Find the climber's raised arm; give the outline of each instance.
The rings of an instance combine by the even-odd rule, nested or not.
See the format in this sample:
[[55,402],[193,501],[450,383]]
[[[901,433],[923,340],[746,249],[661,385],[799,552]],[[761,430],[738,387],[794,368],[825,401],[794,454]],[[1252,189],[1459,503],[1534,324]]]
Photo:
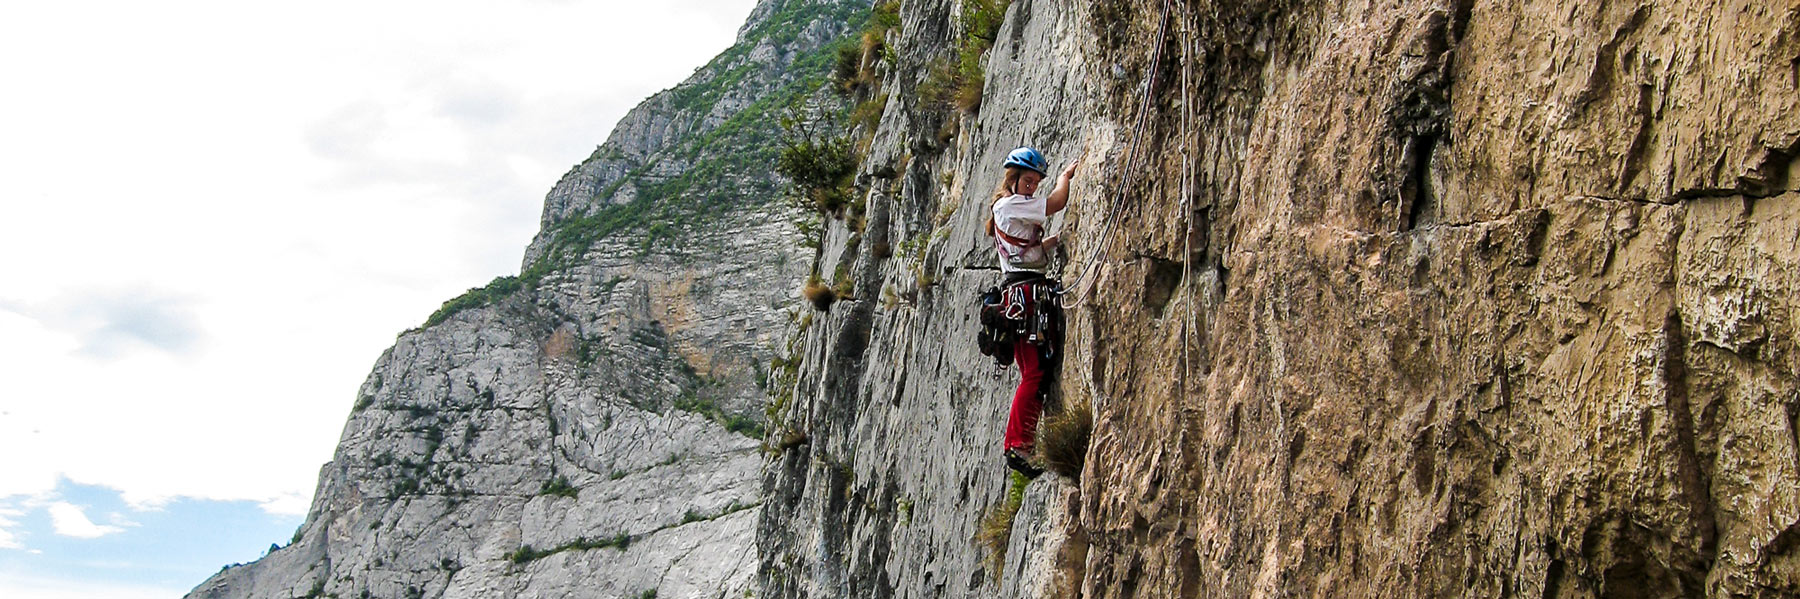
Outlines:
[[1069,194],[1070,184],[1082,159],[1078,158],[1064,169],[1059,176],[1053,190],[1046,199],[1046,209],[1047,215],[1052,215],[1061,211],[1066,207]]

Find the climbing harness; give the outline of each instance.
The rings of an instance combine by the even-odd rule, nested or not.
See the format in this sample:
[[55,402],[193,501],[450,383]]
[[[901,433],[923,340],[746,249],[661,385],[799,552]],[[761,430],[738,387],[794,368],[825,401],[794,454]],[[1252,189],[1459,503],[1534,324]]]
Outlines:
[[1028,257],[1032,248],[1041,247],[1042,243],[1043,232],[1041,227],[1035,227],[1036,235],[1039,239],[1022,239],[1006,233],[997,225],[994,230],[994,244],[996,249],[1007,262],[1017,268],[1032,270],[1042,269],[1049,264],[1049,258],[1046,252],[1040,252],[1036,259]]
[[1000,367],[1010,366],[1013,360],[1012,349],[1015,342],[1021,339],[1039,348],[1040,356],[1046,360],[1054,359],[1060,351],[1064,329],[1063,312],[1054,300],[1062,288],[1060,283],[1052,278],[1039,277],[991,287],[980,294],[980,327],[977,333],[977,345],[982,354],[992,357]]

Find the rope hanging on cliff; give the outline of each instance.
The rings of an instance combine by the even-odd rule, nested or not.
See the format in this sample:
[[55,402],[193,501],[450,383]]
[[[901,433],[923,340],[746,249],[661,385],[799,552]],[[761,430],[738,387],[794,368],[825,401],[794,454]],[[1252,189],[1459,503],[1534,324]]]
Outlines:
[[1182,282],[1186,316],[1182,326],[1181,346],[1181,388],[1184,399],[1189,392],[1190,376],[1190,359],[1189,350],[1197,323],[1195,316],[1197,299],[1192,278],[1193,258],[1193,232],[1192,188],[1195,176],[1194,164],[1197,144],[1192,131],[1193,106],[1189,96],[1193,58],[1191,54],[1194,36],[1188,30],[1190,17],[1184,10],[1182,56],[1181,89],[1182,95],[1181,138],[1183,161],[1180,187],[1184,245]]
[[[1116,213],[1143,151],[1142,136],[1147,126],[1151,97],[1160,80],[1160,64],[1165,43],[1172,1],[1164,0],[1159,24],[1150,64],[1151,77],[1140,98],[1139,119],[1134,128],[1124,170],[1120,174],[1119,184],[1114,186],[1114,196],[1108,207],[1107,214],[1099,237],[1101,245],[1097,255],[1091,260],[1081,276],[1065,289],[1071,291],[1085,287],[1089,284],[1097,266],[1110,258],[1110,248],[1105,242],[1111,235],[1113,227],[1117,220]],[[1062,303],[1064,308],[1080,307],[1092,293],[1090,287],[1071,302],[1065,297]]]

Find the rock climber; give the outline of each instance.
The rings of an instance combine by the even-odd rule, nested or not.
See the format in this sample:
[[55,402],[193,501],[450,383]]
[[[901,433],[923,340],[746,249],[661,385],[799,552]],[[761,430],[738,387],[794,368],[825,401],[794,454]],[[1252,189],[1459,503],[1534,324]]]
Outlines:
[[[1035,148],[1021,147],[1009,153],[1004,163],[1005,174],[995,193],[985,231],[993,238],[1004,278],[1002,284],[1008,318],[1044,322],[1038,318],[1039,308],[1054,310],[1053,285],[1045,273],[1052,252],[1060,242],[1057,236],[1044,236],[1050,217],[1066,208],[1071,182],[1080,163],[1079,158],[1062,171],[1049,195],[1037,198],[1038,185],[1047,177],[1048,161]],[[1022,377],[1013,397],[1004,436],[1003,451],[1007,466],[1034,479],[1043,472],[1031,462],[1037,425],[1041,412],[1047,359],[1059,349],[1060,335],[1027,327],[1029,334],[1020,334],[1013,343],[1013,357]]]

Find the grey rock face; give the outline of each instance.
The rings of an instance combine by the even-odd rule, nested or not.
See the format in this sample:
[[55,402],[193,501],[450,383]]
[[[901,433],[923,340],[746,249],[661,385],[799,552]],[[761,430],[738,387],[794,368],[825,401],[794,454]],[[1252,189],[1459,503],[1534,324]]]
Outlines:
[[[599,150],[565,177],[546,199],[545,231],[527,252],[527,273],[458,299],[466,305],[398,338],[363,385],[332,462],[322,468],[318,491],[297,541],[251,564],[226,569],[190,593],[194,598],[633,597],[742,598],[758,565],[753,555],[766,369],[791,334],[796,289],[810,263],[770,168],[751,159],[771,144],[747,144],[778,126],[744,114],[800,94],[825,63],[820,57],[862,7],[853,2],[770,0],[758,7],[736,46],[684,84],[659,95],[633,111]],[[712,134],[740,117],[731,134]]]
[[[867,238],[851,245],[852,231],[834,220],[827,229],[820,272],[844,267],[856,281],[855,298],[814,316],[805,332],[797,398],[776,426],[808,434],[810,443],[785,450],[765,471],[759,542],[758,598],[896,597],[1036,597],[1052,588],[1063,532],[1050,533],[1048,515],[1063,510],[1067,483],[1048,475],[1033,483],[1017,517],[1004,572],[990,572],[974,539],[984,515],[1001,503],[1009,482],[1000,454],[1004,424],[1017,372],[999,369],[974,347],[976,295],[1001,277],[983,223],[1004,154],[1020,145],[1034,145],[1049,154],[1057,169],[1077,157],[1093,111],[1080,55],[1086,24],[1063,2],[1013,2],[988,58],[983,105],[975,118],[924,104],[917,90],[960,35],[960,1],[928,0],[904,3],[896,70],[885,85],[890,101],[870,148],[863,178],[870,185]],[[936,139],[946,119],[961,121],[954,138]],[[896,250],[886,258],[873,248],[884,242]]]
[[[841,37],[867,3],[850,0],[764,0],[754,9],[734,45],[677,87],[655,95],[629,112],[588,159],[565,175],[546,196],[541,231],[526,250],[524,262],[527,267],[541,259],[559,224],[607,207],[631,203],[646,189],[657,189],[678,180],[696,165],[729,163],[727,176],[699,175],[714,187],[699,192],[713,197],[768,198],[780,193],[770,173],[780,114],[808,76],[817,76],[828,64],[820,49]],[[712,136],[735,118],[737,127],[732,133]]]

